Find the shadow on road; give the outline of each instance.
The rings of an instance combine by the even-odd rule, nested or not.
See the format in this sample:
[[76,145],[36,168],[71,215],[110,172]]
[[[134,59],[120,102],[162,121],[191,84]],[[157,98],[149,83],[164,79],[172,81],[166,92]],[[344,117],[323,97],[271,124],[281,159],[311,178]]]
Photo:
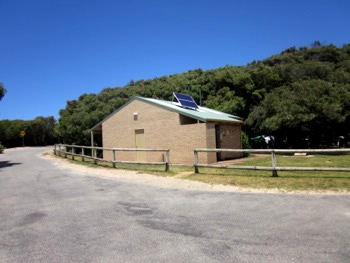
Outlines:
[[12,166],[22,164],[20,163],[16,163],[8,161],[0,161],[0,169],[6,167],[10,167]]

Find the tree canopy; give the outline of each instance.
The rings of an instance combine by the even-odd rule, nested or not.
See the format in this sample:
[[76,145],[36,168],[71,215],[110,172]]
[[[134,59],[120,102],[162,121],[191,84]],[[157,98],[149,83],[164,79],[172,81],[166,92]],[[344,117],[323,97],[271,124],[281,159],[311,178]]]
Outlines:
[[245,66],[227,66],[211,70],[194,69],[182,74],[177,74],[146,80],[131,81],[123,87],[106,88],[97,94],[83,94],[76,100],[68,101],[65,109],[61,110],[56,132],[64,143],[89,144],[88,130],[109,114],[135,96],[172,100],[172,91],[188,93],[199,103],[201,94],[201,100],[203,105],[248,119],[245,129],[249,137],[264,134],[274,135],[282,146],[296,147],[300,138],[309,138],[315,146],[322,144],[331,144],[336,136],[349,136],[350,118],[350,44],[346,44],[341,47],[337,47],[333,45],[323,45],[317,40],[311,47],[291,47],[278,54],[261,61],[254,61]]
[[54,133],[54,129],[56,122],[53,116],[47,117],[38,117],[33,120],[26,121],[24,120],[0,120],[0,142],[7,148],[11,147],[15,147],[22,146],[23,141],[20,135],[21,131],[25,131],[24,142],[26,146],[40,146],[51,145],[56,142],[56,138]]
[[5,90],[3,83],[0,82],[0,100],[3,98],[6,92],[6,88]]

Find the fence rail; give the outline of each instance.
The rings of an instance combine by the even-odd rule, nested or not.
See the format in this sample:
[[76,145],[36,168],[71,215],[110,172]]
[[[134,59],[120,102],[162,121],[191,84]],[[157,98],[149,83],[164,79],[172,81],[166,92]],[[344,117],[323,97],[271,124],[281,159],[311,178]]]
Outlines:
[[[276,154],[281,153],[350,153],[350,148],[345,148],[341,149],[194,149],[194,167],[195,173],[199,173],[199,167],[222,168],[238,169],[249,170],[255,170],[272,171],[272,176],[274,177],[278,176],[277,171],[323,171],[346,172],[350,172],[350,168],[319,167],[277,167],[277,161]],[[271,161],[272,165],[271,167],[263,166],[250,166],[228,165],[199,164],[198,152],[226,152],[249,153],[266,153],[271,154]]]
[[[61,156],[62,153],[66,157],[71,154],[73,161],[75,156],[79,156],[83,159],[81,160],[85,162],[85,158],[92,159],[97,165],[97,161],[112,163],[112,165],[115,169],[117,163],[134,164],[144,164],[161,165],[165,165],[165,171],[169,171],[169,149],[156,149],[134,148],[105,148],[101,147],[83,146],[78,145],[58,144],[54,144],[54,154]],[[125,161],[117,160],[116,155],[117,151],[122,151],[145,152],[165,152],[165,160],[162,162],[151,162],[129,161]],[[110,160],[105,159],[97,157],[97,150],[110,151],[112,152],[112,159]],[[91,150],[91,155],[86,155],[85,152],[86,148]],[[81,149],[81,154],[77,153],[76,149]],[[71,151],[67,151],[70,147]]]

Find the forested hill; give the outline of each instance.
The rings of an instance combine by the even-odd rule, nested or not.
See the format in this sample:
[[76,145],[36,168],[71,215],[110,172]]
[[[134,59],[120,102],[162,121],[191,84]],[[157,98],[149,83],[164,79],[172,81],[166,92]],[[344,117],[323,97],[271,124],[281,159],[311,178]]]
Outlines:
[[66,108],[61,110],[58,124],[56,130],[60,136],[62,141],[68,143],[89,144],[89,137],[87,130],[96,124],[113,111],[135,96],[139,96],[171,100],[173,91],[185,93],[189,92],[199,104],[200,100],[200,89],[202,96],[202,105],[246,118],[246,124],[244,128],[250,137],[261,134],[270,134],[275,136],[279,146],[286,147],[290,146],[297,147],[300,142],[307,138],[315,148],[321,144],[329,145],[339,136],[349,136],[350,121],[350,44],[345,44],[342,48],[331,45],[322,46],[319,42],[315,42],[311,47],[291,47],[278,54],[261,61],[254,61],[246,66],[227,66],[211,70],[195,69],[185,73],[172,75],[146,80],[130,81],[126,86],[104,89],[98,94],[83,94],[76,100],[68,101]]

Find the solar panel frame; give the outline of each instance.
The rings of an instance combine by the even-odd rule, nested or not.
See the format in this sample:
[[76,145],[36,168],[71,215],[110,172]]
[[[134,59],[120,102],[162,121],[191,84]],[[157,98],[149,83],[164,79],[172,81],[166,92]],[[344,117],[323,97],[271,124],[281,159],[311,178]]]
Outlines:
[[176,98],[181,105],[181,106],[192,109],[198,109],[198,106],[194,100],[190,95],[174,92],[173,93],[174,97]]

